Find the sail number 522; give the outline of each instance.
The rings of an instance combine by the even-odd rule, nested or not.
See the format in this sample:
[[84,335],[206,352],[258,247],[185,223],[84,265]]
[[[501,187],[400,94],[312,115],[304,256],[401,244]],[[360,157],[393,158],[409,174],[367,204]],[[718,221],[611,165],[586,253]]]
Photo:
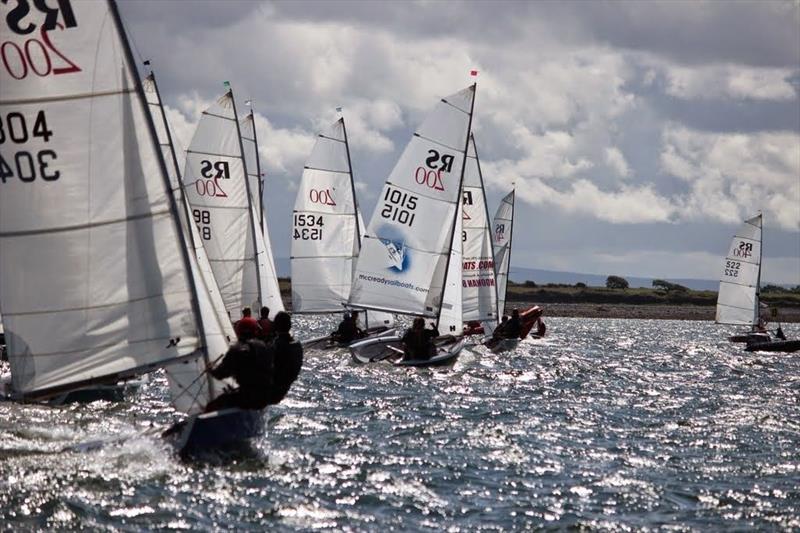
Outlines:
[[725,269],[724,272],[726,276],[734,277],[738,277],[739,272],[741,263],[736,261],[726,261]]

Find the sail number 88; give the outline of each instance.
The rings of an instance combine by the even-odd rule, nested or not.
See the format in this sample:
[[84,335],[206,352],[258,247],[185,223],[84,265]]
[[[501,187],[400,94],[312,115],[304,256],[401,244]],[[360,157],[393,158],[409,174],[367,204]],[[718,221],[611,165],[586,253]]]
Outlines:
[[387,187],[384,197],[384,203],[380,212],[381,217],[412,227],[415,217],[415,210],[417,205],[418,197],[391,187]]

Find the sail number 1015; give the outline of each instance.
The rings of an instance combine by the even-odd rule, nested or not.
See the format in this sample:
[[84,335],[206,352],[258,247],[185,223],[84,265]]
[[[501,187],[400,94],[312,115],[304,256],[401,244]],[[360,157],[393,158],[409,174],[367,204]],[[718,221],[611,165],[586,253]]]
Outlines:
[[413,225],[415,218],[415,210],[417,206],[418,197],[391,187],[387,186],[384,198],[384,203],[380,212],[381,217],[391,220],[410,227]]

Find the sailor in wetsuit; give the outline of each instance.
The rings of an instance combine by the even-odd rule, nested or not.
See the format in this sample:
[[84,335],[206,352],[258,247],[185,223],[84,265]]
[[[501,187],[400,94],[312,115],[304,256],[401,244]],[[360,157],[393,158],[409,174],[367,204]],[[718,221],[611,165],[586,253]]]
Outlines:
[[272,356],[273,370],[271,384],[267,390],[268,404],[277,404],[285,397],[293,383],[299,375],[303,361],[303,349],[300,343],[294,340],[290,333],[291,325],[291,316],[285,312],[280,312],[275,315],[273,323],[275,338],[267,347]]
[[404,360],[428,360],[435,354],[436,348],[433,340],[439,336],[439,331],[432,323],[432,329],[425,329],[425,323],[423,318],[419,317],[414,319],[412,326],[404,335],[402,339],[404,347]]
[[262,332],[261,327],[258,322],[251,316],[252,314],[250,307],[245,307],[242,311],[242,318],[234,324],[234,330],[239,341],[245,341],[249,339],[261,337]]
[[274,336],[272,325],[272,322],[269,318],[269,311],[270,311],[268,307],[262,307],[260,311],[260,317],[258,323],[261,329],[260,337],[263,341],[268,342],[272,340]]
[[238,341],[229,349],[221,363],[214,368],[209,368],[209,374],[218,379],[233,378],[237,384],[237,388],[227,390],[206,405],[205,411],[209,412],[229,408],[254,409],[263,409],[269,402],[268,390],[273,372],[272,357],[263,341],[253,338]]
[[303,351],[301,345],[293,339],[290,333],[291,323],[290,315],[281,311],[275,317],[273,324],[276,335],[273,341],[267,345],[260,340],[252,338],[241,341],[231,347],[221,363],[217,367],[209,369],[209,373],[216,379],[234,378],[238,385],[236,389],[228,390],[212,401],[205,408],[206,412],[235,407],[246,409],[262,409],[268,405],[280,403],[299,374],[303,359]]
[[342,321],[335,332],[333,332],[330,336],[332,340],[341,343],[347,344],[360,337],[363,333],[358,327],[355,316],[348,312],[345,313]]
[[518,338],[522,330],[522,325],[518,309],[514,309],[510,319],[506,320],[505,316],[500,324],[493,333],[493,338]]

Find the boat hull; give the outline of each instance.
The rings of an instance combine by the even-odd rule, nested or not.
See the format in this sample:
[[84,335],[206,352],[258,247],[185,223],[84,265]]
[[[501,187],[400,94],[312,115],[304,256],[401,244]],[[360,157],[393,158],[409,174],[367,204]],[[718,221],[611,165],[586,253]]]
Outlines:
[[[520,318],[522,326],[519,339],[524,339],[532,330],[536,325],[543,313],[542,307],[534,306],[520,311]],[[483,326],[478,323],[469,323],[464,330],[464,335],[481,335],[485,334]]]
[[304,349],[309,350],[324,350],[342,348],[348,347],[352,344],[371,339],[392,336],[397,334],[396,328],[391,328],[382,326],[375,328],[370,328],[365,332],[365,336],[350,343],[344,343],[333,340],[330,335],[312,338],[301,342]]
[[464,337],[445,336],[437,338],[434,342],[437,348],[437,353],[429,359],[403,360],[404,348],[402,339],[396,332],[394,335],[367,339],[353,343],[350,348],[354,361],[361,363],[371,363],[385,360],[390,361],[397,366],[441,366],[453,363],[464,346],[465,342]]
[[491,338],[483,344],[494,353],[500,353],[515,350],[519,344],[520,339],[516,338]]
[[181,455],[193,455],[219,451],[246,444],[252,439],[263,434],[264,430],[263,410],[250,410],[231,408],[192,416],[184,422],[174,425],[163,435],[172,439],[175,446]]
[[779,341],[757,342],[748,344],[745,350],[749,352],[757,352],[761,351],[766,352],[780,352],[791,353],[800,350],[800,340],[777,340]]
[[739,343],[769,342],[771,340],[768,333],[752,332],[750,333],[742,334],[730,336],[728,339],[730,342]]

